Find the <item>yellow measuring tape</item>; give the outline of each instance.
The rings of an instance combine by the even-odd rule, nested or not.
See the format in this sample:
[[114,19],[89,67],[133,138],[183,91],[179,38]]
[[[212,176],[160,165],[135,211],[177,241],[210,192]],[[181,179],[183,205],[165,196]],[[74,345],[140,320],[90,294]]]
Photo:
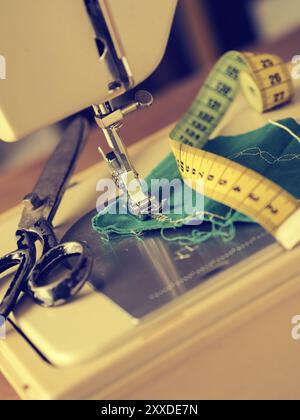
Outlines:
[[206,196],[222,203],[250,217],[259,223],[267,230],[287,249],[293,248],[300,240],[300,207],[297,199],[271,181],[256,172],[223,157],[201,150],[201,148],[221,121],[241,88],[251,107],[260,112],[269,110],[290,100],[294,93],[293,84],[286,64],[277,56],[266,54],[256,55],[249,53],[230,52],[224,55],[214,68],[190,109],[171,133],[171,146],[177,161],[179,170],[185,180],[196,190],[199,180],[204,180],[204,192]]

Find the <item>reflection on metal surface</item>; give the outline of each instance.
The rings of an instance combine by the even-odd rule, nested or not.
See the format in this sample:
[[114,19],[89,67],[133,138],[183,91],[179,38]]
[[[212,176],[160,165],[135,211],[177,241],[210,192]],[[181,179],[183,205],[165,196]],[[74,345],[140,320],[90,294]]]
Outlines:
[[[105,294],[133,316],[140,319],[153,311],[170,302],[192,289],[208,281],[213,281],[215,275],[219,274],[241,262],[273,243],[273,239],[260,226],[253,224],[242,224],[238,226],[236,237],[234,241],[227,243],[218,238],[212,239],[201,245],[183,246],[175,242],[170,242],[163,239],[158,231],[148,232],[141,238],[116,236],[108,243],[103,243],[97,233],[91,229],[91,219],[95,215],[95,211],[88,214],[72,227],[63,240],[66,241],[83,240],[87,241],[94,254],[95,261],[90,280],[90,284],[95,290]],[[184,230],[196,228],[185,227]],[[173,235],[171,230],[168,235]],[[178,230],[174,231],[178,236]],[[204,224],[201,229],[205,228]]]

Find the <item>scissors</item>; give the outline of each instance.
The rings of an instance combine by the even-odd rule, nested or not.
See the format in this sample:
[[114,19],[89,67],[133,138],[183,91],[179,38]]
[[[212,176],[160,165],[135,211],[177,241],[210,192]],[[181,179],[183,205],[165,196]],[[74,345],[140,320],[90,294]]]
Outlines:
[[[17,250],[6,255],[0,259],[0,274],[5,273],[13,267],[18,268],[0,305],[0,315],[6,319],[14,308],[20,295],[24,292],[30,295],[35,302],[45,307],[58,306],[65,303],[75,295],[82,287],[88,278],[92,267],[92,253],[85,242],[77,242],[59,243],[55,234],[52,223],[63,196],[69,180],[74,170],[76,162],[85,140],[87,132],[87,122],[81,118],[77,118],[69,125],[57,147],[47,163],[33,191],[24,198],[24,209],[16,232]],[[50,282],[45,282],[46,273],[62,264],[66,269],[64,275]],[[42,256],[38,258],[37,243],[42,245]],[[76,262],[71,266],[69,257],[76,257]]]

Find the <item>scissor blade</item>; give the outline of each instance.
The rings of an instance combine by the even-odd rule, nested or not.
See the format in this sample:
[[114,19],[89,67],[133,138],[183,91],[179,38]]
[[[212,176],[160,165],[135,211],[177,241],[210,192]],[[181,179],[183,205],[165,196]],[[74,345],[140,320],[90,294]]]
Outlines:
[[[69,125],[63,134],[62,138],[52,155],[49,159],[31,195],[29,196],[33,196],[42,202],[43,216],[47,221],[52,222],[65,190],[67,186],[67,183],[74,170],[78,156],[86,139],[88,124],[83,118],[78,117]],[[29,216],[32,215],[32,211],[25,208],[19,227],[22,228],[27,227]]]

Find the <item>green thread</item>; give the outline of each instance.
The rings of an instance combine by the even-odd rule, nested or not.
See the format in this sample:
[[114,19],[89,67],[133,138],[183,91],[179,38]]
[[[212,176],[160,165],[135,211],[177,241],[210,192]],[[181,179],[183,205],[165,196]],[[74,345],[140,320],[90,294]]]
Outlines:
[[[205,145],[204,150],[221,155],[252,169],[272,180],[299,199],[300,195],[300,173],[297,160],[300,155],[300,143],[289,134],[291,130],[296,136],[300,134],[300,127],[293,118],[281,121],[278,125],[271,124],[243,135],[227,137],[219,137]],[[183,229],[176,236],[176,229],[182,227],[189,221],[191,216],[183,213],[178,215],[172,214],[165,218],[142,221],[130,215],[110,215],[107,209],[95,217],[92,222],[93,229],[99,233],[101,240],[108,242],[115,235],[133,237],[141,240],[143,232],[155,230],[160,230],[161,237],[165,240],[184,245],[196,245],[204,243],[211,238],[219,238],[227,243],[234,240],[236,232],[236,223],[254,223],[248,217],[206,197],[204,211],[199,211],[192,217],[204,222],[195,228]],[[152,179],[167,179],[171,181],[177,178],[182,181],[174,157],[171,153],[145,179],[149,186]],[[175,197],[170,197],[170,202],[173,203]],[[282,130],[281,125],[285,126],[287,130]],[[122,197],[117,200],[122,201]]]

